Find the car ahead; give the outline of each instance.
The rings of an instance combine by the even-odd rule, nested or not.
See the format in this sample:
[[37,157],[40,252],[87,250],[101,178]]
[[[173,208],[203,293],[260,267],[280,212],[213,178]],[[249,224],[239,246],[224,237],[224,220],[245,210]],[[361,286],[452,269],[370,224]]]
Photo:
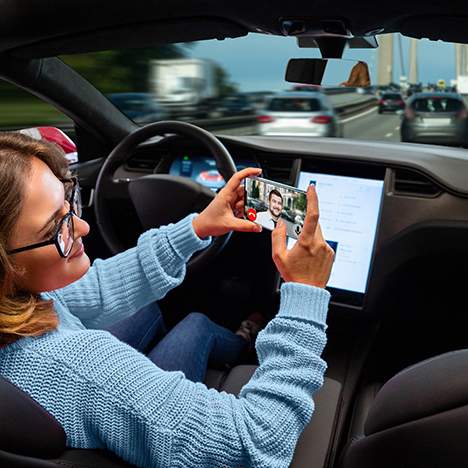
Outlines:
[[257,122],[258,134],[262,135],[277,136],[299,136],[322,137],[331,137],[338,136],[340,127],[337,117],[330,100],[325,94],[318,92],[302,91],[304,92],[287,92],[278,94],[272,97],[267,104],[265,109],[257,117]]
[[136,123],[143,124],[159,121],[167,118],[168,114],[162,106],[155,99],[151,93],[113,93],[108,95],[109,100],[114,104],[128,117]]
[[406,108],[403,116],[400,128],[401,134],[401,140],[404,142],[413,142],[462,146],[468,144],[468,114],[466,105],[462,97],[458,93],[436,92],[434,93],[421,93],[413,95],[407,102]]
[[403,97],[401,93],[391,92],[382,93],[378,103],[379,107],[378,108],[378,113],[380,114],[386,112],[393,112],[405,109],[405,103]]
[[230,95],[225,97],[221,102],[219,109],[223,116],[251,115],[251,114],[255,113],[256,108],[254,103],[252,99],[247,94],[238,94]]

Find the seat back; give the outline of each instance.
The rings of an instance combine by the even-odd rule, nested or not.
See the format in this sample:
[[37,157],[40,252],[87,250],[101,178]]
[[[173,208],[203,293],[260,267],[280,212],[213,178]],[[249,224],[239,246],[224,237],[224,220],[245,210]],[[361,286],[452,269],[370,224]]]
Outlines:
[[[66,442],[66,435],[61,425],[26,393],[4,378],[0,376],[0,450],[14,454],[42,458],[53,458],[65,450]],[[0,466],[11,466],[8,464],[3,464],[0,455]]]
[[366,419],[364,427],[364,435],[351,443],[343,455],[342,468],[393,468],[400,467],[423,468],[454,466],[466,466],[468,459],[468,445],[466,441],[466,434],[468,427],[468,350],[449,353],[424,361],[401,372],[387,382],[378,393]]

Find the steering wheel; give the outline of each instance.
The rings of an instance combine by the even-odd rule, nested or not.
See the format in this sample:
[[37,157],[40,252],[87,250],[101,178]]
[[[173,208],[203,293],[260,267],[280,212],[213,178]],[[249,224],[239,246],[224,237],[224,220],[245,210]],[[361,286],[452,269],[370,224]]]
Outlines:
[[[125,137],[113,150],[103,164],[97,178],[94,197],[95,215],[98,228],[107,246],[113,254],[123,251],[127,247],[119,237],[106,205],[110,195],[121,191],[123,184],[114,178],[114,171],[130,158],[137,146],[152,137],[170,134],[182,135],[196,140],[205,145],[215,160],[217,168],[227,182],[237,170],[231,156],[223,144],[212,134],[198,127],[188,123],[175,121],[161,121],[143,127]],[[216,195],[212,190],[188,178],[159,173],[155,173],[129,181],[127,195],[131,200],[144,231],[178,221],[190,213],[202,211]],[[223,248],[229,240],[231,232],[214,239],[206,249],[191,258],[186,267],[192,271],[203,266],[213,259]]]

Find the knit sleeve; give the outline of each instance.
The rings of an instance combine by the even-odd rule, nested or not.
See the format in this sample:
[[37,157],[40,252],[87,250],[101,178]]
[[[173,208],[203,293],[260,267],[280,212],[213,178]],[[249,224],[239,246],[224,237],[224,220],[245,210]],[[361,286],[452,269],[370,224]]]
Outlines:
[[[260,365],[251,380],[241,391],[239,397],[211,389],[202,384],[188,381],[181,372],[163,372],[145,357],[105,332],[93,332],[97,338],[90,341],[79,339],[68,345],[66,373],[72,371],[75,376],[73,382],[68,382],[69,377],[60,376],[60,386],[55,390],[44,392],[45,405],[60,421],[67,433],[67,446],[82,448],[100,447],[109,449],[131,464],[143,467],[168,467],[175,468],[236,466],[267,467],[272,468],[289,466],[299,436],[311,418],[314,409],[312,395],[322,384],[326,364],[320,357],[326,341],[324,320],[328,303],[328,293],[317,288],[288,285],[283,291],[283,300],[279,313],[258,336],[257,349]],[[76,368],[81,377],[76,379]],[[292,303],[297,310],[290,309]],[[295,302],[295,295],[301,300]],[[69,401],[68,407],[63,400]]]
[[166,293],[181,283],[185,275],[186,263],[194,252],[208,246],[211,239],[200,240],[192,228],[192,220],[196,215],[192,214],[175,224],[149,230],[140,236],[137,246],[105,260],[97,259],[84,277],[72,284],[51,294],[57,296],[68,308],[70,312],[78,317],[87,328],[103,328],[132,314],[148,303],[163,298]]

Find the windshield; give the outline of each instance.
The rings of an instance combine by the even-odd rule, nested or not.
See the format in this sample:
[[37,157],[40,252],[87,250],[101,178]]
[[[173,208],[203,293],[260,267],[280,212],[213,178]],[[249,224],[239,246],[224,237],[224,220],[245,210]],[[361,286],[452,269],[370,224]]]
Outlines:
[[[144,49],[116,50],[59,57],[92,83],[129,118],[141,125],[160,120],[185,120],[219,134],[242,135],[288,136],[295,138],[344,138],[460,146],[468,146],[468,119],[464,103],[468,94],[468,47],[462,45],[411,39],[395,34],[378,36],[379,49],[346,49],[343,58],[353,64],[345,72],[328,62],[329,76],[334,85],[324,83],[320,86],[286,82],[284,76],[290,58],[321,58],[317,48],[299,48],[295,38],[251,34],[242,38],[162,45]],[[8,111],[0,116],[4,127],[20,126],[22,117],[25,126],[40,122],[63,124],[64,118],[27,99],[21,91],[14,91],[10,85],[1,84],[0,93]],[[438,127],[423,128],[417,116],[418,112],[430,113],[453,112],[457,117],[437,122]],[[308,119],[303,116],[309,112],[315,114]]]
[[419,112],[431,113],[442,112],[457,112],[461,111],[465,107],[463,102],[459,100],[440,97],[430,97],[426,98],[420,98],[413,101],[412,106],[413,110]]

